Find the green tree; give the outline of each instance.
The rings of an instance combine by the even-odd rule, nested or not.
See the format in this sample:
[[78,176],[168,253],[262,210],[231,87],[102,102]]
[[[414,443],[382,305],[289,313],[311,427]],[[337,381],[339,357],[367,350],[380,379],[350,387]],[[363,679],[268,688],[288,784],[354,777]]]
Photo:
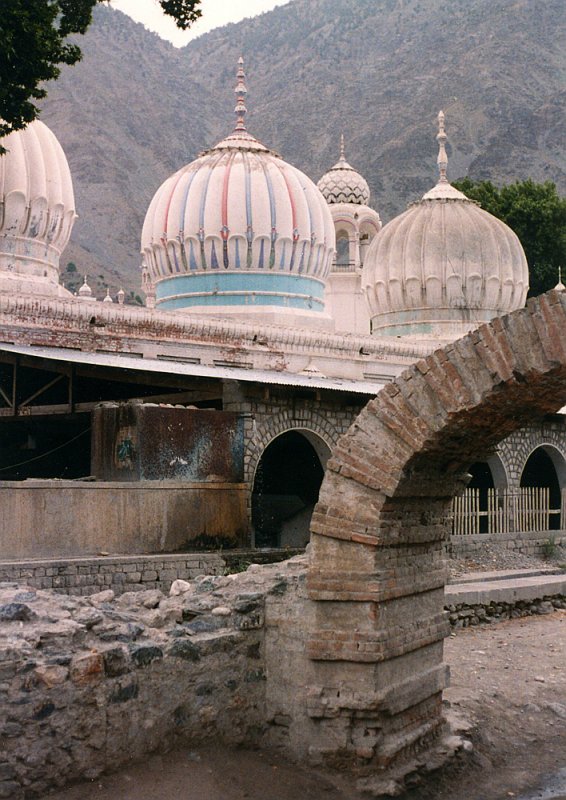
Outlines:
[[[39,114],[34,101],[45,97],[47,92],[41,83],[58,78],[61,64],[75,64],[81,57],[81,51],[78,45],[67,40],[70,34],[85,34],[92,20],[92,10],[98,4],[108,0],[0,0],[0,138],[15,130],[23,128]],[[186,29],[201,16],[200,0],[156,0],[166,15],[173,17],[179,28]],[[0,143],[0,153],[5,152]]]
[[566,199],[559,196],[554,183],[549,181],[539,184],[529,179],[504,186],[500,188],[488,181],[474,181],[468,178],[453,182],[454,186],[478,203],[481,207],[506,223],[517,235],[525,251],[529,268],[530,285],[529,296],[536,296],[554,287],[558,281],[559,267],[563,267],[563,274],[566,275]]

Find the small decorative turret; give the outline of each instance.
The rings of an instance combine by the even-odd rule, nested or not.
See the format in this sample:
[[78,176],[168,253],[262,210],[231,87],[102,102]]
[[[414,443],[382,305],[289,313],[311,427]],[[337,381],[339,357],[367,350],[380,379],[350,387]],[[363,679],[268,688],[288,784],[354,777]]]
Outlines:
[[121,287],[117,294],[118,303],[123,306],[125,298],[125,293],[123,289]]
[[92,290],[88,283],[87,278],[85,274],[84,279],[82,286],[78,289],[78,298],[83,301],[91,302],[92,301],[96,301],[96,299],[93,295]]
[[367,182],[360,173],[355,170],[347,161],[345,157],[345,145],[344,134],[341,134],[340,143],[340,156],[338,162],[322,176],[317,185],[319,189],[329,204],[344,203],[367,205],[370,198],[370,191]]
[[553,288],[557,291],[564,291],[566,290],[566,286],[562,283],[561,272],[561,266],[558,267],[559,275],[559,280],[555,287]]
[[113,303],[112,297],[110,296],[110,292],[108,287],[106,291],[106,296],[104,297],[103,302],[108,303]]

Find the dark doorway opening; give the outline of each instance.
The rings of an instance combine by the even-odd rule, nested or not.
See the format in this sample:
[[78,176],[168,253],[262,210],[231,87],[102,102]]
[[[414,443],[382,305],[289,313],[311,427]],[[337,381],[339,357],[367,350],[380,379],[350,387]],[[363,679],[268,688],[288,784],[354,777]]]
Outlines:
[[470,468],[469,472],[473,476],[467,488],[479,490],[479,509],[480,513],[479,522],[479,533],[489,533],[488,504],[488,490],[495,488],[492,472],[487,462],[475,462]]
[[302,547],[308,543],[311,514],[317,501],[324,472],[318,452],[305,435],[297,431],[290,431],[279,436],[268,445],[259,462],[255,477],[252,498],[252,522],[255,533],[255,547]]
[[551,457],[543,448],[539,446],[529,457],[522,472],[520,484],[521,488],[528,487],[549,488],[549,507],[551,512],[549,516],[549,530],[557,530],[561,529],[561,489],[555,466]]

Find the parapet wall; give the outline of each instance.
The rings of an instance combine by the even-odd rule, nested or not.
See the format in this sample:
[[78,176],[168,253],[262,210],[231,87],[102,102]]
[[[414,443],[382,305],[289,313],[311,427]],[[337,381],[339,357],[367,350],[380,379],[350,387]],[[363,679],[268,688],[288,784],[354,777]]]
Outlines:
[[235,546],[244,544],[247,534],[246,485],[230,483],[196,483],[167,481],[113,482],[86,482],[55,480],[30,480],[21,482],[0,482],[0,559],[63,558],[94,555],[104,552],[130,554],[179,551],[192,545],[216,540],[218,546],[229,544]]
[[0,561],[0,582],[24,583],[35,589],[45,589],[76,596],[86,596],[111,588],[116,596],[126,592],[154,589],[168,592],[173,581],[180,579],[187,581],[202,575],[222,576],[229,572],[240,572],[252,563],[265,564],[279,562],[302,551],[291,550],[236,550],[209,552],[130,556],[111,556],[83,558],[9,561]]

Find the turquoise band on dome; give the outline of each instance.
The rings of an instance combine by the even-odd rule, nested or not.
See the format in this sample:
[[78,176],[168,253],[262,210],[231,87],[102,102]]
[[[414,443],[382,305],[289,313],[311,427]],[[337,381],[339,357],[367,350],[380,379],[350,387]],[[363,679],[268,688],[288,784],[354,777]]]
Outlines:
[[324,308],[324,282],[314,278],[300,275],[250,272],[236,273],[221,273],[215,272],[174,276],[160,280],[156,285],[156,303],[161,309],[172,310],[196,306],[275,306],[323,312]]

